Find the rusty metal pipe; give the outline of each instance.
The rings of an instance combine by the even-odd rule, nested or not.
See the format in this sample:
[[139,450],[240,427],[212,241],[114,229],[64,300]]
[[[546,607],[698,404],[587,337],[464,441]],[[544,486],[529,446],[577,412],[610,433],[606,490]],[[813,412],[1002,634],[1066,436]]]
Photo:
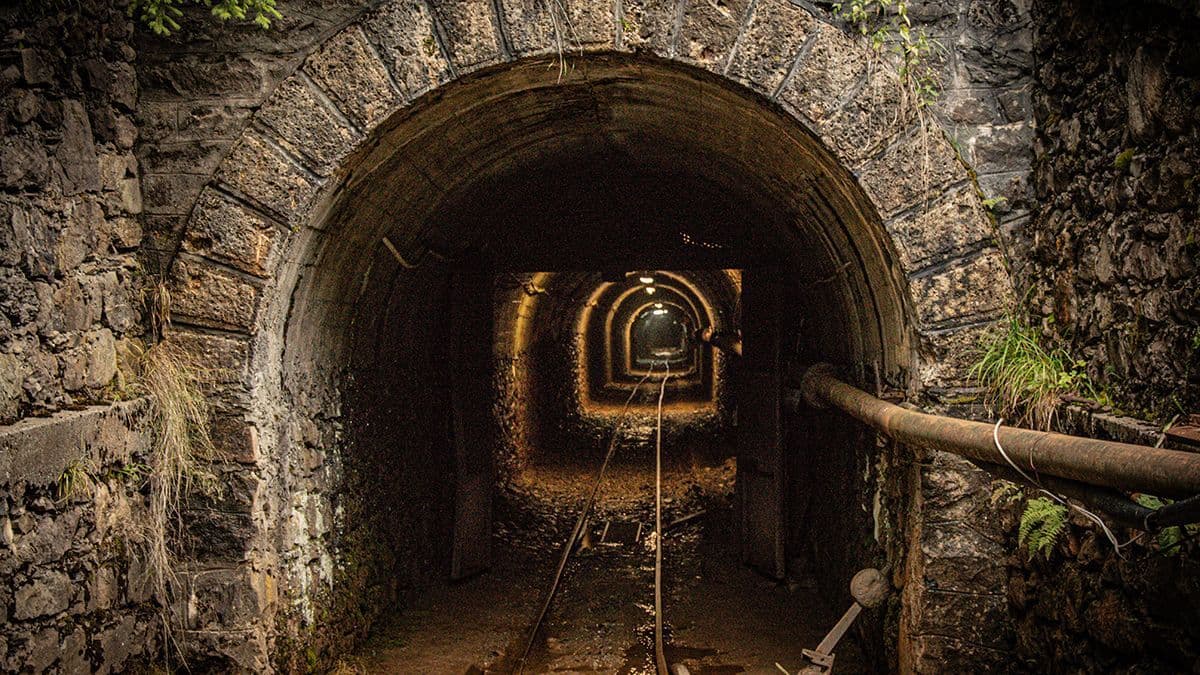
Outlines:
[[[1013,462],[1032,475],[1045,474],[1088,484],[1173,498],[1188,497],[1200,494],[1200,454],[1002,426],[998,434],[1000,442]],[[801,378],[800,389],[806,402],[817,407],[831,406],[903,443],[948,452],[982,462],[1004,465],[1008,463],[994,445],[992,424],[914,412],[879,399],[834,377],[832,367],[822,364],[808,369]]]

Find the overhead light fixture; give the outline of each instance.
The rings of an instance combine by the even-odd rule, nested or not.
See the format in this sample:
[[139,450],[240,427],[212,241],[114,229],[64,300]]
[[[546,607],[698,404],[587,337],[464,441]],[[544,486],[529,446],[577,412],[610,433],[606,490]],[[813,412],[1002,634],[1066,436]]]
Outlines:
[[654,276],[640,276],[639,281],[640,283],[649,285],[655,282]]
[[663,303],[659,302],[654,304],[654,308],[658,309],[662,309],[664,307]]
[[647,286],[646,285],[645,290],[647,294],[653,294],[656,290],[654,286]]
[[665,309],[655,309],[653,313],[656,315],[663,315],[667,314],[667,310]]

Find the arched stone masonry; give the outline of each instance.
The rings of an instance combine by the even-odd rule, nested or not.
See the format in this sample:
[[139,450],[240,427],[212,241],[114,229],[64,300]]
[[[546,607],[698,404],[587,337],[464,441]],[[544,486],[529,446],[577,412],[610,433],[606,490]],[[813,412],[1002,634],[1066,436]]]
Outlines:
[[[329,216],[362,177],[382,166],[419,114],[468,86],[487,94],[489,78],[504,78],[509,91],[605,78],[637,79],[643,70],[667,93],[708,82],[791,121],[834,159],[811,178],[815,204],[846,214],[880,240],[851,242],[892,267],[874,270],[903,293],[891,315],[864,319],[888,324],[876,338],[914,391],[964,387],[969,352],[981,329],[999,317],[1012,298],[1006,265],[969,173],[940,132],[925,133],[912,110],[897,104],[897,73],[860,41],[786,0],[739,0],[721,4],[579,0],[545,3],[530,0],[386,1],[323,42],[259,109],[194,206],[170,274],[174,326],[169,337],[197,351],[222,374],[211,386],[219,403],[218,438],[254,497],[244,512],[200,515],[227,545],[205,554],[191,578],[196,603],[218,593],[234,598],[235,613],[190,615],[196,650],[223,655],[244,668],[259,669],[267,663],[274,638],[294,632],[281,618],[312,613],[313,584],[329,579],[335,562],[319,541],[337,517],[296,478],[295,465],[322,465],[307,455],[326,431],[290,419],[279,395],[282,388],[299,398],[336,387],[280,382],[298,347],[285,342],[297,280],[309,272],[328,237],[341,236]],[[992,557],[976,501],[982,478],[962,462],[937,456],[919,472],[921,490],[905,523],[911,554],[904,575],[901,665],[921,671],[956,650],[981,663],[996,659],[988,633],[1004,623],[1002,570]],[[420,166],[410,175],[448,191],[459,179]],[[789,148],[755,147],[764,168],[785,160]],[[304,408],[336,416],[337,399],[304,400]],[[847,282],[842,274],[846,297],[858,297],[870,282]],[[442,139],[447,146],[478,141],[468,133]],[[734,144],[748,125],[711,140]],[[698,134],[713,110],[695,109]],[[429,205],[409,202],[402,207],[418,213]],[[857,229],[830,236],[855,239]],[[336,303],[332,296],[307,301]],[[431,192],[424,184],[410,194]]]

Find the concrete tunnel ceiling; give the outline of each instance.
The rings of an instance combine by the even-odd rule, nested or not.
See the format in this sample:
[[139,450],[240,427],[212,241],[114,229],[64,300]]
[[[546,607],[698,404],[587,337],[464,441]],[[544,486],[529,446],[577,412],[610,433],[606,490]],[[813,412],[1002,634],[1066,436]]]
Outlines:
[[393,282],[396,275],[370,268],[364,252],[385,268],[425,265],[498,271],[641,269],[772,268],[774,276],[793,285],[823,316],[807,328],[832,360],[879,362],[890,372],[908,365],[910,345],[900,272],[874,210],[853,177],[807,129],[753,93],[702,72],[661,61],[612,55],[572,59],[577,76],[560,82],[546,70],[548,61],[532,59],[466,76],[390,118],[346,165],[351,167],[324,210],[317,260],[296,306],[333,332],[310,344],[344,345],[345,325],[354,323],[356,301]]

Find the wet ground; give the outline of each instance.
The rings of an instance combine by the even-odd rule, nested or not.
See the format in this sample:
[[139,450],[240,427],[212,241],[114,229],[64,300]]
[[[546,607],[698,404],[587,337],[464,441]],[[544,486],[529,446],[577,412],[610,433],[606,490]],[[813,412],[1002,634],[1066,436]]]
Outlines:
[[[664,551],[664,603],[668,662],[685,664],[692,674],[779,673],[777,663],[794,673],[801,663],[801,649],[815,645],[844,609],[823,607],[810,583],[781,584],[759,576],[739,563],[732,520],[732,462],[720,466],[675,468],[668,472],[664,486],[664,524],[692,517],[667,529]],[[577,510],[581,492],[590,484],[588,470],[559,467],[530,471],[499,500],[494,569],[473,579],[431,588],[375,634],[355,660],[366,672],[452,674],[510,671],[524,643]],[[533,645],[524,671],[530,673],[653,673],[653,604],[654,554],[647,536],[653,529],[653,471],[643,467],[614,467],[606,480],[591,525],[591,547],[574,554],[545,623]],[[861,660],[853,642],[844,642],[837,654],[838,673],[861,672]]]

